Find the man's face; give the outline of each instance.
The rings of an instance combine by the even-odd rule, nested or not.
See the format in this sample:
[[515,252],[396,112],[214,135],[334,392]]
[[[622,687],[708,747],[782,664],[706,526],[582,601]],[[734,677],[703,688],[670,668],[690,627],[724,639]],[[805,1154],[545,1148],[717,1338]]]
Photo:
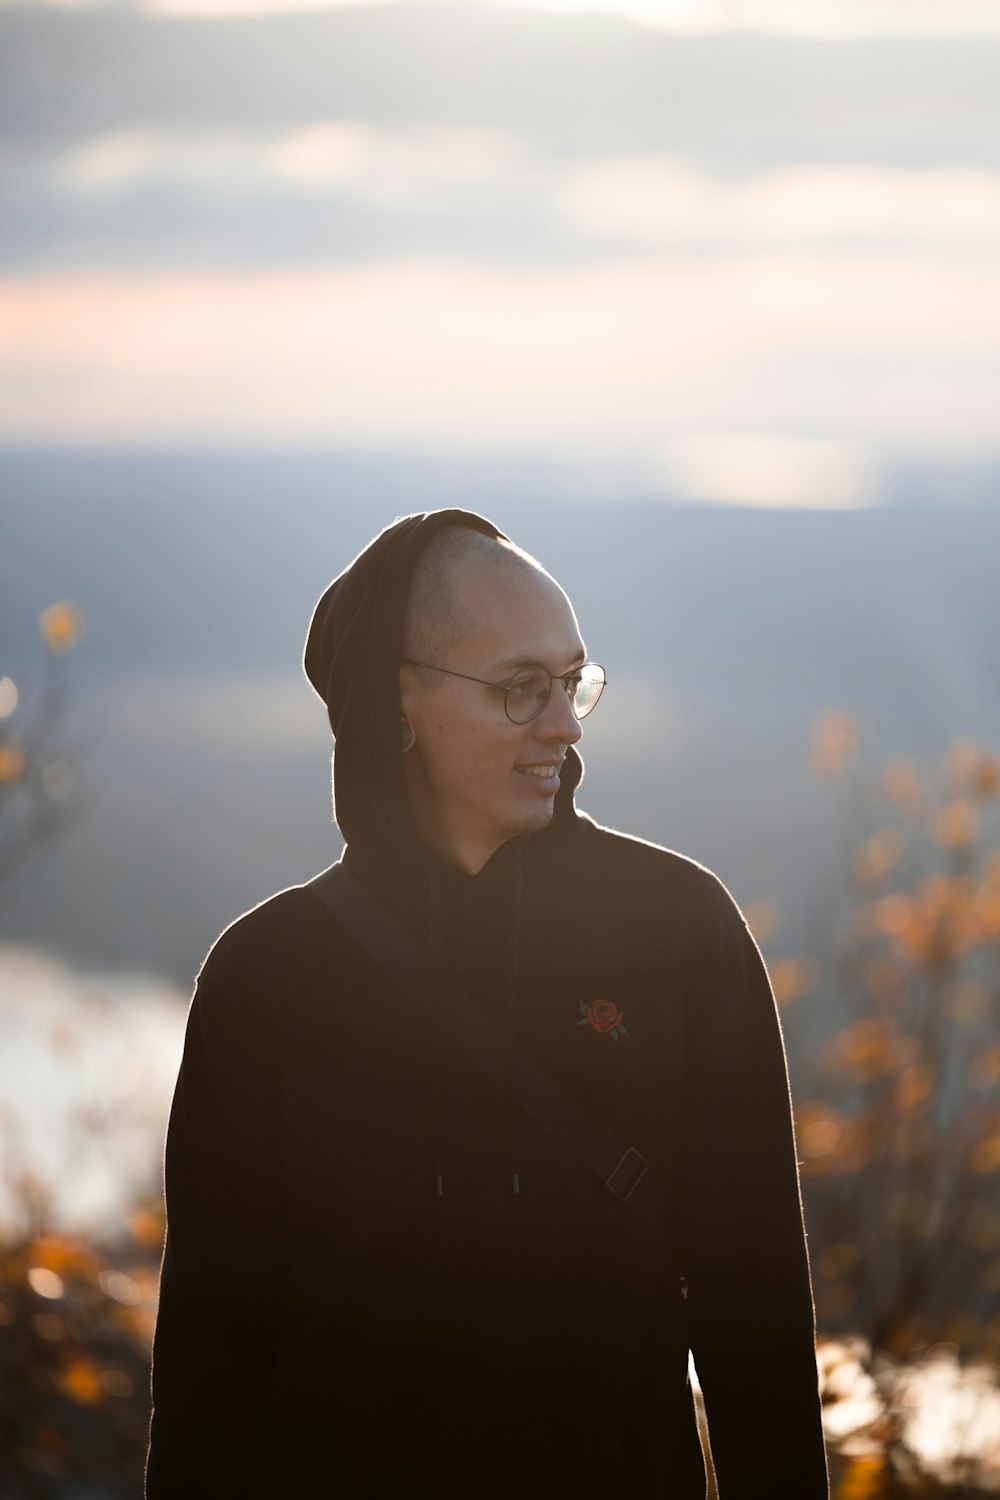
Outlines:
[[[504,693],[479,683],[403,665],[400,676],[402,713],[414,731],[414,747],[403,757],[407,787],[417,824],[430,843],[469,873],[476,873],[504,841],[517,835],[539,831],[552,819],[560,766],[568,746],[580,739],[582,732],[561,683],[555,681],[543,712],[526,725],[511,723],[504,710]],[[542,665],[557,678],[583,663],[585,651],[573,610],[563,592],[544,574],[471,556],[453,565],[453,587],[470,624],[433,665],[492,682],[504,682],[525,665]]]

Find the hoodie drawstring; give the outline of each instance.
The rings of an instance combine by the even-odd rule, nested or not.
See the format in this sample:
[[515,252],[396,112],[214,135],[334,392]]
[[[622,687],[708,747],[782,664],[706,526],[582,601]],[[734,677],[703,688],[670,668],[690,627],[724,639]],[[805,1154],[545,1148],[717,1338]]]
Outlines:
[[437,1198],[443,1198],[443,1131],[441,1033],[439,1016],[442,964],[442,930],[440,880],[436,873],[429,869],[432,943],[431,956],[431,993],[430,997],[431,1017],[433,1141],[433,1166]]
[[517,1050],[517,1003],[520,951],[523,879],[522,864],[522,845],[518,843],[515,854],[511,886],[510,919],[506,984],[506,1025],[508,1040],[508,1094],[510,1157],[513,1191],[516,1196],[520,1193],[519,1178],[519,1078],[516,1066]]

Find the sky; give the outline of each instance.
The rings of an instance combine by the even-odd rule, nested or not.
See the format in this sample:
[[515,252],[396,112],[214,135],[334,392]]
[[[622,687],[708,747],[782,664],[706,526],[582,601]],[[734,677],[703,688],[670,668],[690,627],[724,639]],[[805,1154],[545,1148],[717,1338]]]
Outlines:
[[523,454],[608,471],[631,492],[752,505],[845,508],[877,504],[893,464],[953,465],[959,499],[965,468],[1000,461],[1000,5],[990,0],[633,0],[600,4],[403,0],[322,6],[257,0],[139,0],[134,4],[1,3],[0,23],[0,445],[350,449],[496,458]]

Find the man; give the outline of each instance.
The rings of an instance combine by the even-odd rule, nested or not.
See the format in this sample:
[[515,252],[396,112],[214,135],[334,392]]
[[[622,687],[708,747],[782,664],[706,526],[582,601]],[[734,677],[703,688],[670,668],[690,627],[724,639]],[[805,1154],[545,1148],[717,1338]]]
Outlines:
[[[427,957],[429,1010],[421,1007],[382,953],[305,885],[283,890],[234,922],[215,943],[198,976],[166,1142],[167,1231],[152,1371],[154,1405],[145,1485],[149,1500],[237,1497],[605,1497],[704,1500],[706,1481],[688,1377],[689,1348],[702,1381],[721,1500],[824,1500],[828,1493],[814,1350],[813,1309],[782,1040],[766,968],[738,908],[719,878],[689,857],[598,826],[573,805],[583,766],[575,746],[604,685],[561,588],[484,518],[454,509],[406,517],[379,535],[322,595],[309,630],[303,664],[333,726],[335,807],[349,874]],[[524,1056],[599,1130],[630,1146],[658,1215],[640,1214],[629,1188],[610,1187],[519,1100],[526,1073]],[[507,1068],[497,1083],[446,1025],[443,995],[454,982],[504,1041]]]

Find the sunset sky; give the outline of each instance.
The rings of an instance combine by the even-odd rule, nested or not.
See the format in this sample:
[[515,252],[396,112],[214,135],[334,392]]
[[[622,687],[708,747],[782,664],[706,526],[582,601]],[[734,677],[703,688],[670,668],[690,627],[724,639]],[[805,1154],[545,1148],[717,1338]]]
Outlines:
[[1000,4],[977,0],[632,0],[595,7],[569,3],[288,5],[259,0],[147,0],[139,6],[0,5],[0,182],[6,207],[0,249],[0,443],[45,446],[356,447],[441,454],[530,455],[611,467],[643,492],[771,505],[869,505],[891,462],[978,463],[1000,460]]

